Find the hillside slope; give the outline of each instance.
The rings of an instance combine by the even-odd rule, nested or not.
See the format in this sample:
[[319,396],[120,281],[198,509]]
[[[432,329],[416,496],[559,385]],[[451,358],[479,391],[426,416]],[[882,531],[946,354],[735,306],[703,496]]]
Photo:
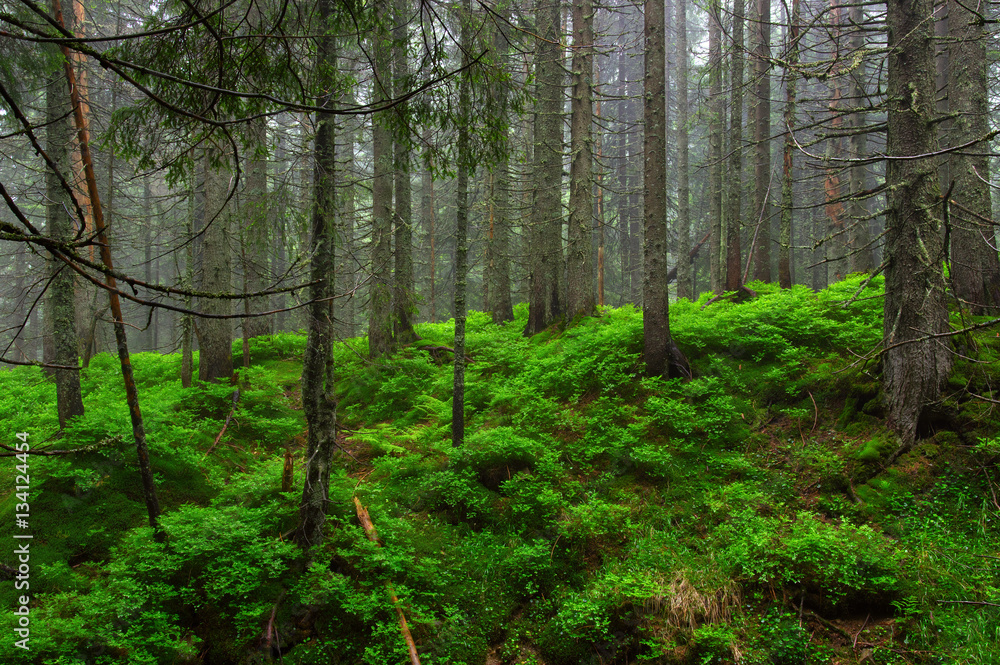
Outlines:
[[[341,446],[329,507],[329,537],[305,573],[286,534],[294,527],[300,484],[281,492],[283,457],[289,450],[301,483],[304,424],[297,395],[302,338],[288,333],[256,341],[231,424],[215,443],[232,406],[233,386],[180,387],[178,357],[140,354],[135,361],[168,538],[154,542],[145,518],[126,411],[113,358],[99,356],[84,373],[86,415],[55,440],[55,391],[42,374],[27,367],[0,374],[0,417],[10,434],[28,432],[34,448],[98,447],[76,454],[31,458],[31,651],[0,643],[0,661],[46,663],[222,663],[265,662],[390,664],[409,662],[389,588],[398,596],[424,663],[506,663],[1000,663],[1000,546],[996,478],[1000,449],[991,383],[997,374],[1000,343],[994,331],[956,337],[950,343],[960,354],[953,379],[915,449],[885,469],[881,464],[897,447],[880,413],[876,361],[862,359],[880,343],[881,301],[871,290],[844,309],[861,279],[849,279],[818,294],[753,285],[761,296],[744,304],[679,302],[671,307],[671,329],[696,373],[691,382],[642,378],[641,313],[626,307],[527,339],[521,335],[527,311],[503,328],[477,312],[469,315],[466,446],[455,450],[449,440],[451,365],[448,351],[418,348],[450,345],[451,323],[418,325],[422,340],[374,367],[363,360],[365,340],[347,340],[338,350]],[[16,460],[0,462],[0,521],[14,525]],[[368,509],[382,543],[369,542],[357,518],[354,496]],[[15,608],[19,592],[4,581],[1,602]],[[13,636],[18,617],[5,612],[0,629]],[[9,550],[0,563],[18,566]]]

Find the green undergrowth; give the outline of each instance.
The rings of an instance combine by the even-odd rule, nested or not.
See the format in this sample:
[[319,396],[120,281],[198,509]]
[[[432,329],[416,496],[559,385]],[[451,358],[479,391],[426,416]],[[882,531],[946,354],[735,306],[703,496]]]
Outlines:
[[[1000,370],[1000,340],[990,330],[954,340],[962,359],[918,446],[887,469],[880,464],[898,447],[881,411],[876,360],[862,360],[881,340],[881,278],[852,302],[863,278],[856,275],[819,293],[752,284],[759,297],[745,302],[677,302],[669,309],[673,336],[695,371],[691,381],[643,377],[641,312],[625,306],[525,339],[526,307],[516,307],[514,321],[497,327],[482,312],[468,315],[465,444],[453,449],[450,439],[452,359],[453,322],[417,325],[421,340],[374,364],[365,361],[366,339],[346,340],[336,351],[341,439],[330,495],[327,540],[310,554],[308,568],[287,538],[295,523],[305,448],[298,382],[304,337],[287,334],[254,340],[235,417],[216,445],[235,387],[200,384],[181,389],[178,357],[138,354],[134,360],[164,515],[165,540],[155,541],[148,530],[116,362],[100,355],[83,374],[87,415],[55,438],[53,385],[33,368],[0,373],[0,419],[54,450],[102,444],[90,452],[32,460],[32,652],[0,643],[0,661],[52,663],[232,663],[278,661],[289,663],[409,663],[391,594],[398,598],[425,665],[656,663],[990,663],[1000,661],[1000,562],[997,415],[989,382]],[[288,447],[297,459],[294,491],[281,493],[282,456]],[[382,544],[368,540],[355,514],[354,496],[368,508]],[[0,519],[11,525],[16,498],[5,492]],[[9,459],[0,476],[11,488],[15,463]],[[12,635],[16,618],[4,614],[2,630]],[[2,602],[14,608],[15,594],[7,584]],[[956,313],[955,326],[976,320]]]

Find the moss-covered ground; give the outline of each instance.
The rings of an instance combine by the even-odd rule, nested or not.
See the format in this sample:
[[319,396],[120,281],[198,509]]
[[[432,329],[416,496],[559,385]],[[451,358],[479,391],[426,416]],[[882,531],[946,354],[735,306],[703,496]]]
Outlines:
[[[887,467],[882,464],[898,447],[881,410],[876,351],[881,337],[880,281],[847,306],[862,280],[857,276],[821,292],[754,285],[760,296],[745,303],[683,301],[670,306],[671,331],[696,373],[692,381],[643,378],[641,313],[627,306],[525,339],[525,308],[507,325],[495,326],[485,314],[470,314],[465,446],[450,444],[451,357],[415,347],[451,345],[452,323],[420,324],[421,341],[374,365],[365,361],[365,339],[347,340],[337,348],[340,443],[329,503],[328,537],[306,571],[288,535],[295,525],[304,461],[305,422],[298,402],[302,336],[285,334],[254,340],[238,406],[224,435],[214,443],[232,406],[233,385],[180,386],[178,355],[139,354],[134,359],[167,538],[157,543],[148,527],[117,360],[102,354],[82,373],[87,414],[57,435],[53,382],[33,367],[0,372],[5,446],[27,431],[33,450],[97,447],[73,454],[30,458],[30,652],[17,648],[14,581],[0,583],[0,663],[358,663],[386,665],[409,662],[389,589],[398,597],[425,665],[656,663],[1000,663],[1000,506],[997,494],[1000,441],[993,380],[1000,377],[1000,338],[990,329],[946,341],[958,353],[952,381],[925,421],[917,447]],[[15,534],[17,459],[0,457],[0,525]],[[369,509],[382,546],[368,541],[355,513],[354,496]],[[293,491],[280,491],[286,449],[297,463]],[[0,549],[0,563],[16,568],[13,545]],[[955,327],[976,320],[955,313]]]

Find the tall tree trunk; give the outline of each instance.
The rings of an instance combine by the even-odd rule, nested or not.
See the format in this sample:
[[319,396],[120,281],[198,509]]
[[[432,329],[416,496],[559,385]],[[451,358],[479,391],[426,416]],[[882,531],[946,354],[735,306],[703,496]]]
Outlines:
[[[143,277],[146,283],[152,283],[153,267],[153,218],[152,194],[148,173],[142,177],[143,185],[143,215],[146,221],[142,229],[143,259]],[[151,318],[146,320],[150,322],[145,326],[142,338],[143,342],[139,349],[148,351],[156,348],[153,341],[154,333],[154,327],[151,322]]]
[[[202,273],[201,290],[213,293],[229,293],[232,289],[232,251],[229,244],[231,236],[230,229],[232,221],[226,200],[230,181],[229,155],[213,144],[205,149],[205,217],[207,226],[202,237]],[[232,320],[227,318],[202,318],[197,325],[198,338],[200,350],[199,361],[199,380],[213,382],[230,379],[233,371],[232,356]],[[201,310],[207,314],[228,316],[232,314],[232,301],[227,299],[201,298]]]
[[436,322],[436,305],[435,300],[436,270],[435,223],[434,196],[434,175],[430,166],[432,158],[432,131],[428,125],[424,130],[423,135],[426,162],[429,166],[424,171],[422,177],[422,220],[428,235],[429,247],[428,251],[429,257],[428,275],[429,307],[429,321]]
[[[78,367],[74,279],[74,272],[61,260],[53,256],[49,263],[50,280],[47,291],[45,315],[51,326],[53,354],[46,360],[58,365]],[[56,76],[46,86],[46,110],[47,114],[46,151],[67,183],[73,182],[75,176],[71,175],[69,150],[71,133],[68,116],[71,107],[67,78]],[[46,168],[46,212],[47,234],[54,238],[70,240],[74,235],[69,211],[74,209],[70,197],[59,177],[51,168]],[[61,429],[71,417],[84,414],[79,371],[56,369],[55,373],[58,418]]]
[[[335,270],[339,273],[336,281],[338,298],[334,302],[334,324],[342,336],[350,338],[356,335],[357,302],[355,290],[358,283],[358,268],[360,264],[355,241],[355,231],[357,219],[357,183],[354,175],[356,146],[359,141],[358,133],[360,128],[359,118],[350,116],[340,118],[337,166],[334,175],[339,215],[336,220]],[[347,89],[341,99],[342,106],[348,107],[356,102],[353,91]]]
[[[827,256],[832,258],[828,270],[832,270],[832,280],[839,281],[845,276],[846,234],[844,205],[841,201],[841,164],[843,120],[841,116],[842,84],[840,72],[841,66],[836,65],[828,80],[829,94],[829,108],[833,117],[830,122],[830,137],[826,139],[824,190],[826,199],[825,207],[829,226]],[[830,0],[830,28],[833,44],[832,59],[838,63],[841,57],[841,35],[842,9],[838,0]]]
[[[246,170],[246,187],[241,208],[240,222],[243,226],[241,236],[243,240],[243,269],[248,292],[257,292],[265,289],[268,282],[268,254],[270,243],[270,221],[268,217],[267,178],[267,158],[268,150],[266,118],[260,117],[249,122],[247,128],[252,147],[247,159]],[[271,333],[271,323],[269,317],[251,317],[242,319],[243,339],[250,339]],[[252,312],[261,312],[267,309],[267,297],[249,298],[248,308]]]
[[592,137],[593,109],[592,103],[594,34],[593,27],[594,12],[591,0],[580,0],[572,4],[573,40],[571,118],[571,146],[569,224],[569,241],[567,251],[567,318],[592,315],[596,307],[593,282],[594,265],[592,243],[593,212],[592,193],[593,143]]
[[644,7],[644,186],[643,261],[643,308],[644,356],[647,376],[677,376],[686,369],[686,363],[672,342],[669,329],[669,305],[666,260],[667,249],[666,216],[667,189],[666,172],[665,27],[665,9],[663,0],[646,0]]
[[460,447],[464,441],[465,429],[464,411],[466,324],[467,311],[466,304],[466,293],[468,238],[468,185],[469,171],[472,166],[470,148],[469,126],[473,122],[471,105],[470,80],[471,73],[467,69],[470,61],[471,39],[471,0],[463,0],[460,35],[462,55],[462,70],[459,86],[459,115],[457,147],[456,229],[455,300],[455,317],[453,379],[453,401],[451,435],[453,447]]
[[[629,178],[629,161],[627,132],[631,131],[630,105],[627,96],[629,91],[627,81],[626,52],[617,51],[614,57],[616,77],[615,94],[617,98],[615,103],[616,129],[613,135],[614,168],[617,180],[617,190],[615,194],[615,205],[620,255],[620,296],[619,303],[630,300],[630,288],[632,271],[629,248],[630,225],[628,200]],[[624,34],[626,27],[624,10],[618,13],[617,28],[619,34]]]
[[771,181],[770,118],[770,98],[771,90],[769,69],[770,65],[770,0],[755,0],[754,69],[756,85],[756,96],[754,108],[755,171],[754,184],[754,223],[759,225],[754,253],[754,279],[765,282],[771,282],[771,259],[770,198],[768,192]]
[[[287,133],[281,120],[279,122],[272,177],[275,195],[271,241],[274,260],[273,274],[280,279],[287,269],[286,236],[289,193],[291,167],[286,153]],[[274,315],[273,329],[276,333],[284,331],[287,313],[279,311]],[[283,293],[272,296],[270,306],[272,310],[281,310],[286,306],[287,296]]]
[[536,82],[534,172],[534,199],[530,218],[531,238],[529,316],[525,334],[532,335],[542,331],[554,322],[562,313],[562,304],[560,295],[562,263],[562,207],[561,200],[563,136],[562,125],[562,84],[560,0],[538,0],[536,11],[537,28],[536,53]]
[[[594,188],[596,198],[594,206],[597,258],[596,274],[597,278],[597,305],[599,310],[605,306],[605,243],[606,239],[605,228],[605,187],[604,180],[606,163],[603,151],[603,133],[599,131],[595,137],[595,147],[597,154],[598,171]],[[602,83],[600,60],[596,60],[595,65],[595,116],[599,125],[602,121],[601,96],[600,87]]]
[[689,144],[689,130],[688,73],[689,63],[686,8],[687,0],[676,0],[677,23],[678,113],[678,129],[677,133],[678,153],[678,177],[677,258],[678,275],[677,280],[677,297],[691,299],[693,295],[690,227]]
[[[329,493],[329,482],[333,452],[336,445],[336,418],[337,404],[334,388],[334,369],[333,350],[334,338],[332,297],[335,291],[334,257],[336,196],[334,174],[336,163],[335,116],[327,111],[318,111],[317,116],[317,132],[314,151],[314,183],[310,232],[311,278],[307,345],[303,357],[302,390],[303,409],[308,427],[305,479],[299,511],[299,519],[294,538],[297,545],[304,549],[321,545]],[[317,70],[320,74],[319,87],[323,92],[318,104],[325,109],[332,108],[335,85],[332,74],[336,69],[336,39],[326,26],[331,17],[333,0],[318,0],[319,15],[322,27],[317,38]]]
[[[989,150],[986,144],[978,144],[951,156],[951,175],[955,183],[953,198],[957,205],[950,208],[951,278],[956,295],[978,313],[1000,306],[1000,265],[995,247],[990,192]],[[948,93],[952,111],[957,114],[954,122],[955,144],[964,144],[983,138],[989,130],[989,97],[987,83],[986,41],[980,17],[967,4],[951,0],[949,4],[952,65]]]
[[[395,206],[394,291],[393,295],[394,309],[394,335],[397,344],[406,344],[418,338],[412,326],[415,310],[415,289],[413,259],[413,236],[410,170],[410,150],[407,139],[394,141],[395,187]],[[393,38],[394,93],[399,97],[406,93],[410,84],[407,41],[408,37],[407,11],[410,4],[407,0],[395,0]],[[408,105],[405,101],[395,106],[395,111],[404,117],[408,112]]]
[[[899,434],[903,450],[913,444],[918,432],[918,423],[927,406],[938,399],[951,368],[952,358],[946,341],[935,339],[916,341],[930,334],[947,332],[948,320],[942,264],[945,257],[936,165],[932,158],[889,159],[886,169],[887,200],[885,257],[887,263],[885,273],[883,384],[890,423]],[[887,16],[889,54],[887,95],[888,107],[887,153],[895,158],[933,153],[938,146],[932,122],[934,115],[934,50],[931,35],[932,0],[889,0]]]
[[722,81],[722,33],[720,0],[711,0],[708,9],[709,33],[709,142],[708,160],[709,172],[709,222],[712,236],[709,256],[710,288],[716,292],[721,291],[723,284],[721,270],[722,228],[722,185],[723,161],[722,148],[724,127]]
[[799,74],[796,70],[799,60],[799,42],[800,0],[792,0],[791,13],[788,19],[788,42],[786,48],[788,63],[785,73],[786,98],[784,117],[786,135],[784,145],[778,269],[780,287],[786,289],[792,287],[792,276],[791,272],[792,262],[791,253],[794,199],[794,162],[795,140],[792,133],[795,123],[797,78]]
[[[108,290],[120,363],[133,432],[145,502],[150,526],[159,534],[158,516],[160,511],[149,456],[142,416],[130,358],[116,279],[108,273],[105,277]],[[70,98],[87,189],[92,208],[93,221],[99,247],[101,263],[110,271],[114,270],[110,244],[105,225],[90,148],[88,118],[84,113],[85,109],[76,86],[76,78],[68,47],[62,46],[64,70],[70,90]],[[65,28],[60,3],[56,0],[53,5],[56,22]]]
[[822,290],[828,286],[828,264],[826,260],[826,253],[828,246],[819,242],[826,236],[826,216],[817,200],[814,205],[811,218],[813,249],[811,253],[813,267],[812,272],[812,288],[816,291]]
[[669,342],[668,295],[666,277],[666,169],[665,69],[664,4],[662,0],[647,0],[644,4],[644,193],[643,252],[643,308],[644,356],[647,376],[665,376],[668,371],[668,346]]
[[743,151],[743,116],[744,32],[744,0],[733,0],[731,77],[729,180],[730,186],[726,188],[727,196],[726,268],[725,287],[728,292],[737,290],[742,286],[741,233],[743,165],[742,155]]
[[[371,267],[373,274],[369,291],[369,355],[372,360],[393,352],[395,346],[393,331],[392,286],[391,278],[392,266],[391,242],[392,238],[392,192],[393,188],[392,137],[385,115],[393,111],[389,110],[376,113],[372,116],[374,174],[372,188],[373,209],[372,214]],[[389,99],[391,91],[391,60],[390,37],[385,28],[390,16],[389,0],[378,0],[374,7],[376,24],[373,36],[374,66],[373,99],[376,104]]]
[[[198,212],[197,207],[199,200],[197,192],[199,188],[199,170],[197,164],[193,162],[190,177],[190,189],[187,197],[188,207],[186,216],[187,236],[185,246],[185,277],[183,283],[186,289],[193,289],[195,285],[196,265],[196,242],[194,238],[195,229],[198,224]],[[181,372],[181,379],[182,387],[186,388],[191,386],[193,370],[194,322],[193,315],[184,312],[181,321],[181,351],[182,355]],[[187,310],[192,310],[193,298],[187,294],[184,299],[184,305]]]
[[[870,224],[867,199],[862,197],[861,192],[867,190],[867,165],[854,163],[850,168],[850,190],[852,194],[848,212],[850,219],[849,247],[850,251],[850,272],[869,272],[874,269],[873,251],[870,246],[871,238],[869,231]],[[853,132],[850,139],[849,156],[850,160],[859,160],[866,154],[867,134],[861,129],[865,126],[867,114],[863,110],[863,101],[866,95],[865,84],[867,77],[867,66],[863,59],[850,75],[849,90],[851,104],[859,108],[852,113],[850,122]],[[853,53],[860,53],[865,45],[865,34],[859,29],[854,29],[851,40],[851,48]],[[853,26],[860,26],[864,20],[864,11],[862,5],[854,4],[849,11],[849,19]]]
[[505,154],[496,168],[496,172],[490,177],[489,216],[485,259],[486,263],[484,279],[488,296],[487,308],[491,315],[493,322],[498,324],[513,320],[513,305],[511,295],[511,264],[510,255],[511,227],[509,197],[510,182],[509,177],[510,163],[509,156]]
[[[19,353],[18,360],[23,361],[34,362],[37,358],[29,351],[29,342],[36,333],[30,323],[30,319],[26,320],[23,305],[15,307],[13,312],[14,324],[14,333],[12,342]],[[26,275],[28,267],[26,257],[28,249],[25,243],[16,243],[14,251],[15,294],[27,294],[26,281]],[[32,306],[32,312],[36,309]]]
[[642,235],[643,213],[642,205],[643,171],[639,166],[642,162],[643,146],[642,128],[639,123],[642,111],[640,98],[641,92],[638,72],[631,71],[637,62],[641,62],[641,51],[637,46],[625,62],[629,64],[629,77],[626,104],[629,127],[627,135],[627,152],[626,171],[628,175],[627,194],[627,210],[625,218],[628,223],[628,249],[630,278],[628,301],[638,306],[642,306]]

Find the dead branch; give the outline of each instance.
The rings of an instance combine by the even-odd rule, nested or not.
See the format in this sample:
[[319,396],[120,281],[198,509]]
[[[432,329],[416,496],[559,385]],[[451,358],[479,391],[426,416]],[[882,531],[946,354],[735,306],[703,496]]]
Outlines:
[[233,392],[231,397],[233,405],[229,413],[221,430],[210,447],[206,452],[203,458],[208,456],[215,449],[225,432],[232,419],[240,398],[240,391],[238,387]]
[[[409,629],[399,600],[390,582],[385,582],[391,600],[399,618],[401,631],[408,648],[411,665],[420,665],[419,659],[415,643]],[[357,496],[353,496],[353,500],[355,504],[358,518],[369,540],[380,546],[376,530],[367,510],[361,503]]]

